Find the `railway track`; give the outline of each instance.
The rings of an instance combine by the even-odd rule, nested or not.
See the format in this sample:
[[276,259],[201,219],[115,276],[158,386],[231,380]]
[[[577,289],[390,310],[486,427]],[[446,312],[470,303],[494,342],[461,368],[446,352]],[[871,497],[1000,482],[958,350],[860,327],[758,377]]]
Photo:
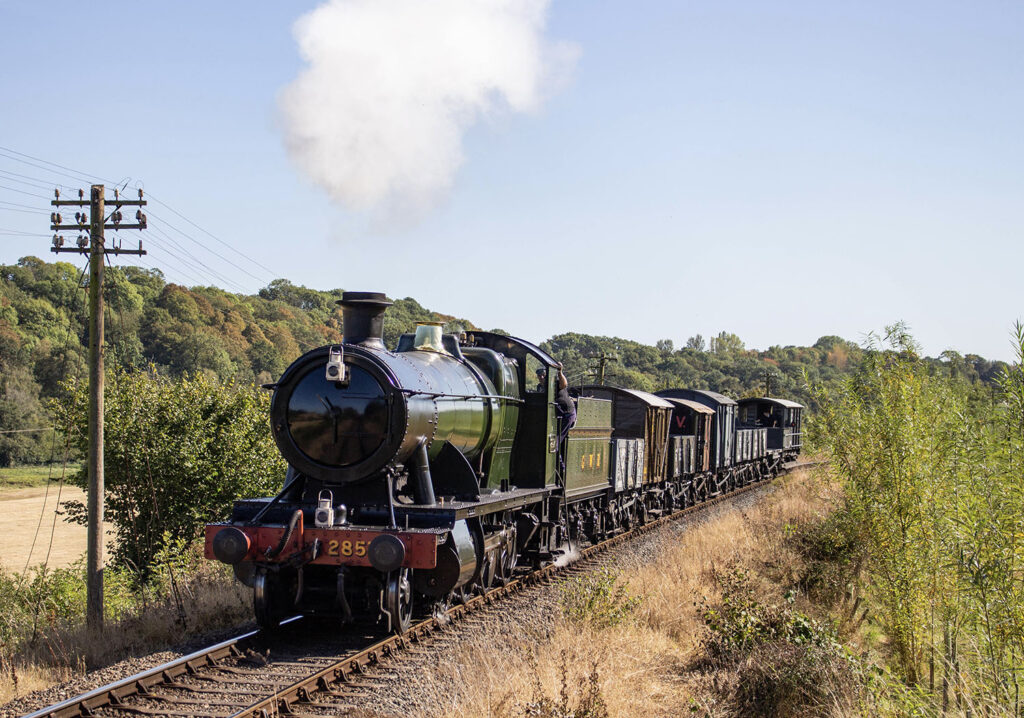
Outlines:
[[[309,642],[320,640],[299,616],[284,623],[282,633],[295,634],[294,645],[270,639],[257,631],[249,632],[38,711],[25,718],[64,718],[87,716],[208,716],[212,718],[264,718],[275,715],[319,717],[351,710],[362,689],[374,681],[373,671],[384,668],[391,658],[403,652],[414,651],[466,617],[525,588],[549,581],[571,568],[579,570],[581,563],[655,528],[770,484],[774,478],[740,488],[658,519],[578,551],[571,562],[556,562],[452,607],[443,614],[415,623],[404,635],[394,635],[381,640],[368,636],[348,635],[335,638],[320,651],[331,655],[310,656]],[[802,462],[783,466],[782,475],[820,462]],[[275,652],[272,661],[261,651],[271,646]]]

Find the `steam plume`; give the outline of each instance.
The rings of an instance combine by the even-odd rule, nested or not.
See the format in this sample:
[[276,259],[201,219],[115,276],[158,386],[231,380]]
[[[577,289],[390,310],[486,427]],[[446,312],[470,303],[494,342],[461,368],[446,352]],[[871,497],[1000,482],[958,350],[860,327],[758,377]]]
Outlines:
[[280,99],[289,153],[298,166],[340,203],[354,210],[374,210],[387,216],[416,217],[445,197],[463,160],[462,137],[468,126],[497,111],[534,112],[572,66],[578,52],[572,44],[550,42],[543,36],[548,0],[329,0],[297,21],[293,31],[307,66],[283,92]]

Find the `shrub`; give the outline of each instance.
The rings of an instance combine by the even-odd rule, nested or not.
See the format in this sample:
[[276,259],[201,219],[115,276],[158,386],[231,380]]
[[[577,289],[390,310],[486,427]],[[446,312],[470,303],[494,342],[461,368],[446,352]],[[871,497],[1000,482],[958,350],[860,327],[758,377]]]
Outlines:
[[817,388],[815,394],[822,411],[813,427],[845,492],[844,516],[851,540],[864,545],[866,593],[891,651],[894,666],[906,684],[926,686],[936,704],[1014,705],[1019,713],[1024,632],[1024,552],[1020,551],[1024,498],[1024,324],[1014,328],[1015,364],[995,372],[993,392],[980,392],[962,378],[959,356],[949,353],[947,366],[936,367],[919,358],[916,345],[901,324],[889,328],[885,338],[870,341],[858,370],[832,389]]
[[780,642],[795,645],[811,645],[843,653],[843,649],[830,630],[793,607],[793,593],[788,593],[784,604],[766,604],[758,601],[751,586],[749,573],[737,565],[713,574],[713,578],[723,594],[719,606],[712,606],[705,598],[700,608],[700,615],[710,634],[705,644],[711,656],[722,657],[750,650],[761,644]]
[[792,537],[797,548],[806,562],[800,580],[800,589],[818,602],[827,605],[834,605],[844,598],[851,585],[855,584],[865,559],[865,547],[856,527],[851,521],[851,513],[841,508],[827,515],[824,520],[803,525],[797,529]]
[[[286,469],[270,435],[268,395],[254,386],[219,382],[204,375],[173,379],[152,374],[116,372],[110,373],[106,387],[105,468],[106,520],[113,522],[117,537],[113,551],[113,563],[145,572],[168,540],[188,542],[197,537],[204,523],[225,518],[237,497],[266,495],[277,490]],[[84,456],[87,452],[87,391],[83,383],[71,384],[68,401],[55,406],[60,425],[69,427],[69,434]],[[84,505],[68,504],[72,517],[84,523]],[[84,469],[71,480],[85,489],[87,479]]]
[[833,631],[793,607],[793,594],[788,592],[782,604],[763,603],[756,598],[748,572],[735,565],[712,575],[722,594],[721,603],[712,607],[705,598],[700,608],[701,617],[709,631],[705,644],[708,654],[720,666],[731,667],[735,678],[724,691],[739,713],[745,716],[811,716],[852,715],[866,697],[859,664],[838,640]]
[[626,586],[618,583],[618,575],[607,569],[601,569],[595,572],[571,579],[562,585],[560,591],[560,601],[564,616],[572,622],[586,623],[598,628],[604,628],[621,624],[629,620],[640,602],[638,597],[631,596]]
[[[128,652],[176,644],[190,631],[202,631],[233,624],[249,615],[248,592],[235,581],[228,567],[204,560],[200,542],[189,544],[164,537],[163,544],[145,575],[126,566],[111,566],[104,570],[104,608],[107,621],[105,633],[99,639],[85,628],[86,588],[84,560],[60,569],[35,568],[25,575],[0,568],[0,678],[17,686],[18,671],[31,666],[70,668],[101,665]],[[0,684],[0,695],[9,693],[7,685]]]
[[743,716],[794,717],[853,715],[865,698],[861,680],[855,664],[835,651],[812,644],[799,645],[783,641],[776,641],[757,646],[737,665],[733,701]]

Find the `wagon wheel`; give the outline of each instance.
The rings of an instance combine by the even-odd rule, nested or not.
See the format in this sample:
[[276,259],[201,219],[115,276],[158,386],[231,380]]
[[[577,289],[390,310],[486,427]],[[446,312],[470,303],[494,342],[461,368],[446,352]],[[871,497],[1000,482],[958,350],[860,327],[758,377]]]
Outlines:
[[638,508],[637,515],[637,524],[640,526],[647,524],[649,520],[649,515],[646,500],[647,499],[641,498]]
[[676,501],[671,491],[666,489],[666,490],[663,496],[663,507],[666,514],[674,513],[676,509]]
[[404,633],[411,626],[412,610],[412,588],[409,568],[400,568],[389,573],[387,577],[384,589],[383,606],[387,622],[387,630],[391,632]]

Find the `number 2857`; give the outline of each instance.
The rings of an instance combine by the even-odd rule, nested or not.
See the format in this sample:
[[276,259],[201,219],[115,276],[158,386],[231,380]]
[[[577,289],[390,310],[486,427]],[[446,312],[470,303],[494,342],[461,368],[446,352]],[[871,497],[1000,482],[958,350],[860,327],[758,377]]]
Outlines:
[[362,557],[366,556],[369,541],[365,540],[358,540],[354,541],[350,540],[329,540],[327,544],[327,556]]

